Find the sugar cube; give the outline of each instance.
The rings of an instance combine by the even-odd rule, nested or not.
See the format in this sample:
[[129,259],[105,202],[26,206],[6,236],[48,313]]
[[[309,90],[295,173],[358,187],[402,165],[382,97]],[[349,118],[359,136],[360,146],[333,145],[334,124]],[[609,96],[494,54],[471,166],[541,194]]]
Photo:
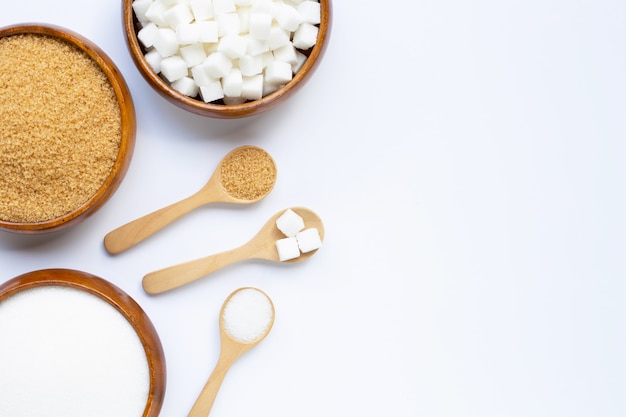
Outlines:
[[262,67],[265,68],[270,64],[276,60],[272,51],[268,51],[262,54],[261,55],[262,63]]
[[281,3],[276,4],[277,10],[275,17],[276,21],[285,29],[291,32],[295,31],[303,21],[303,19],[295,8],[289,5]]
[[309,228],[304,230],[297,233],[296,238],[298,243],[299,249],[302,253],[307,253],[320,248],[322,245],[321,237],[317,228]]
[[265,69],[265,82],[272,84],[285,84],[292,79],[292,64],[285,62],[276,60],[268,65]]
[[176,27],[175,31],[177,35],[177,40],[180,45],[189,45],[198,43],[200,39],[199,34],[199,28],[197,23],[188,23],[186,24],[182,24]]
[[179,3],[164,12],[163,17],[165,21],[170,28],[174,29],[181,24],[189,23],[193,21],[194,17],[188,5],[184,3]]
[[153,70],[155,73],[159,74],[161,71],[161,64],[162,58],[160,54],[153,48],[149,50],[145,53],[145,58],[148,64]]
[[293,65],[298,62],[297,54],[296,53],[297,51],[293,44],[291,43],[277,49],[273,50],[273,54],[276,60],[287,62]]
[[185,77],[188,73],[188,69],[187,64],[184,59],[178,55],[174,55],[169,57],[164,58],[161,62],[161,73],[166,77],[168,81],[173,82],[181,78]]
[[304,22],[312,24],[320,24],[321,20],[321,7],[319,2],[311,0],[305,0],[296,6],[296,10],[298,11],[302,18]]
[[213,5],[214,11],[216,15],[227,13],[231,13],[236,11],[236,6],[234,0],[213,0]]
[[263,60],[261,55],[243,55],[239,60],[239,67],[243,75],[247,76],[251,76],[256,75],[262,73],[263,69]]
[[205,86],[219,80],[215,77],[210,76],[207,70],[207,67],[203,65],[199,65],[191,68],[191,73],[196,85],[201,86]]
[[247,39],[241,36],[237,35],[228,35],[221,38],[218,45],[218,50],[224,54],[231,59],[237,59],[245,55],[247,48]]
[[263,92],[263,96],[265,97],[274,92],[280,89],[280,88],[284,86],[284,84],[268,83],[264,78]]
[[300,257],[300,251],[296,237],[285,237],[287,238],[280,239],[276,241],[276,247],[278,255],[280,261],[286,261]]
[[309,23],[303,23],[294,33],[292,42],[295,47],[302,50],[306,50],[310,48],[315,45],[317,39],[318,31],[318,27],[313,25]]
[[184,95],[191,97],[195,97],[199,93],[199,89],[195,82],[192,78],[187,76],[175,81],[171,84],[174,89]]
[[166,9],[170,7],[175,5],[179,0],[154,0],[154,3],[156,3],[160,5]]
[[133,12],[134,10],[135,15],[140,23],[145,24],[150,22],[146,16],[146,12],[152,3],[152,0],[134,0],[132,4]]
[[273,0],[254,0],[251,5],[251,13],[268,13],[274,16],[276,12],[276,6]]
[[194,23],[198,26],[199,41],[203,43],[217,43],[219,39],[219,32],[218,23],[215,21],[201,21]]
[[196,21],[201,21],[208,20],[214,17],[214,11],[213,4],[212,0],[190,0],[190,6],[193,14]]
[[153,46],[158,33],[158,27],[153,23],[148,23],[139,30],[137,34],[137,37],[146,48],[149,48]]
[[290,37],[291,33],[283,28],[277,24],[273,24],[268,39],[269,48],[273,50],[280,48],[289,44],[291,39]]
[[215,81],[213,83],[199,87],[201,97],[206,103],[218,100],[224,98],[224,95],[221,83],[220,81]]
[[218,36],[234,35],[238,35],[241,31],[241,24],[239,14],[234,12],[232,13],[217,14],[216,19],[218,26]]
[[247,54],[252,56],[262,54],[260,53],[266,52],[270,50],[269,46],[269,42],[265,40],[259,40],[248,37],[247,48]]
[[270,36],[272,27],[272,22],[273,18],[271,14],[264,12],[258,12],[256,13],[250,13],[249,22],[249,33],[252,38],[258,40],[268,40]]
[[232,68],[233,64],[231,60],[227,55],[220,51],[217,51],[209,55],[202,65],[206,68],[206,71],[208,75],[216,79],[218,79],[228,74]]
[[206,54],[204,48],[199,42],[195,44],[188,45],[180,48],[180,55],[186,63],[188,67],[193,67],[199,65],[204,62],[206,58]]
[[153,2],[148,8],[145,13],[145,18],[154,23],[160,27],[167,27],[167,23],[164,18],[164,14],[166,9],[166,6],[159,2]]
[[222,78],[222,85],[225,98],[226,97],[236,97],[241,96],[242,87],[243,81],[242,72],[237,68],[233,68],[227,75]]
[[305,226],[303,218],[291,209],[287,209],[277,218],[276,223],[277,228],[287,237],[295,237],[297,233],[304,229]]
[[177,53],[179,46],[176,33],[175,31],[169,28],[159,28],[156,36],[154,40],[154,47],[159,53],[163,58],[169,57]]
[[263,98],[263,76],[261,74],[243,78],[242,91],[242,97],[251,100],[257,100]]
[[297,51],[296,54],[297,61],[294,63],[292,63],[292,69],[294,74],[298,72],[302,67],[306,61],[308,57],[299,51]]

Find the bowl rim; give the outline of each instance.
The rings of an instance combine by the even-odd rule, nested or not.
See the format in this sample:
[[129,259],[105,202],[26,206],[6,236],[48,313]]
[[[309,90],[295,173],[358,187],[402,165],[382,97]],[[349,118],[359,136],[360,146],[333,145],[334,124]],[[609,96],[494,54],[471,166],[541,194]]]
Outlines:
[[58,269],[46,269],[29,272],[15,277],[0,285],[0,303],[14,295],[30,289],[55,286],[60,287],[67,287],[86,292],[95,296],[106,302],[121,314],[131,325],[142,343],[148,364],[150,385],[146,405],[142,417],[158,417],[163,403],[166,385],[166,367],[164,351],[158,334],[150,319],[138,303],[121,289],[109,281],[89,273],[77,270],[57,268]]
[[137,23],[132,6],[134,0],[123,0],[123,23],[126,43],[132,59],[141,75],[156,92],[174,105],[198,115],[216,118],[240,118],[255,115],[270,110],[297,91],[308,81],[319,65],[326,51],[332,27],[332,9],[331,0],[319,0],[321,7],[321,19],[316,44],[307,52],[308,58],[302,67],[286,85],[278,90],[260,99],[240,104],[230,105],[207,103],[197,99],[189,97],[173,89],[165,80],[155,73],[145,59],[143,51],[136,34]]
[[136,115],[133,99],[129,88],[121,72],[111,58],[96,44],[84,36],[70,29],[53,24],[45,23],[19,23],[0,28],[0,38],[16,35],[31,34],[49,36],[66,42],[78,48],[94,60],[106,76],[115,93],[120,110],[121,120],[121,134],[119,151],[114,165],[105,181],[92,197],[80,206],[69,212],[59,217],[39,222],[13,222],[0,219],[0,230],[28,234],[46,233],[61,230],[80,222],[98,210],[110,197],[116,190],[128,170],[134,149],[136,136]]

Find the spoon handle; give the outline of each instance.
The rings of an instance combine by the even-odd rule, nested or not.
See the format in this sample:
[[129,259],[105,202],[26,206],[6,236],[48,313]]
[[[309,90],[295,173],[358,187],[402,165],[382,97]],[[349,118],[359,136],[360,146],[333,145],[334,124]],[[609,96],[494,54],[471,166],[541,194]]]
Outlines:
[[143,277],[142,283],[144,290],[150,294],[158,294],[179,287],[196,280],[224,267],[245,259],[249,256],[243,247],[234,249],[179,264],[149,273]]
[[108,233],[104,239],[104,245],[107,251],[112,254],[117,254],[135,245],[163,228],[189,212],[202,205],[208,202],[203,200],[198,193],[191,196],[139,218],[128,223]]
[[227,372],[231,364],[230,361],[226,362],[221,356],[214,369],[195,402],[187,417],[207,417],[209,414],[214,403],[215,399]]

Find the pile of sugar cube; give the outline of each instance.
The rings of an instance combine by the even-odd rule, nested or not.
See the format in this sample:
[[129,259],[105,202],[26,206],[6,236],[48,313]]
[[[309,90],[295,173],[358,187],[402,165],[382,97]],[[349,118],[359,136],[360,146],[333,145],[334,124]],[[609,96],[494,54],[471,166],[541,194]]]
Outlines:
[[138,39],[145,49],[145,59],[154,71],[163,76],[176,91],[191,97],[199,97],[207,103],[222,100],[226,104],[236,104],[259,99],[277,90],[289,82],[308,58],[303,52],[313,47],[317,40],[321,15],[319,0],[134,0],[132,6],[140,27],[137,33]]
[[322,244],[321,238],[317,228],[305,228],[305,224],[303,218],[291,209],[288,209],[276,219],[276,226],[286,237],[276,241],[276,246],[280,261],[285,261],[297,258],[303,253],[307,253],[320,248]]

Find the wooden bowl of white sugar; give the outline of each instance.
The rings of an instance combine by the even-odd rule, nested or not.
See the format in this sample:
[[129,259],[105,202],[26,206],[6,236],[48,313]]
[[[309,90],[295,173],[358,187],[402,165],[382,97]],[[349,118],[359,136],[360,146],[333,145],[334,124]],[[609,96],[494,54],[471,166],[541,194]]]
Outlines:
[[111,59],[96,45],[82,36],[67,29],[47,24],[25,24],[0,28],[0,84],[3,88],[0,103],[0,141],[0,230],[26,234],[36,234],[57,231],[79,223],[99,209],[118,187],[128,168],[134,148],[136,129],[135,112],[130,92],[121,74]]
[[121,417],[157,417],[161,409],[165,392],[166,376],[164,354],[158,335],[146,314],[134,300],[120,289],[103,279],[81,271],[62,269],[51,269],[31,272],[14,278],[0,285],[0,384],[0,408],[6,416],[17,417],[48,416],[81,417],[99,415]]
[[123,15],[126,41],[132,58],[141,74],[151,87],[168,101],[181,108],[199,115],[216,118],[237,118],[255,115],[270,110],[290,97],[308,81],[320,63],[326,49],[331,29],[331,0],[294,0],[286,2],[277,0],[174,0],[166,2],[151,0],[123,0]]

